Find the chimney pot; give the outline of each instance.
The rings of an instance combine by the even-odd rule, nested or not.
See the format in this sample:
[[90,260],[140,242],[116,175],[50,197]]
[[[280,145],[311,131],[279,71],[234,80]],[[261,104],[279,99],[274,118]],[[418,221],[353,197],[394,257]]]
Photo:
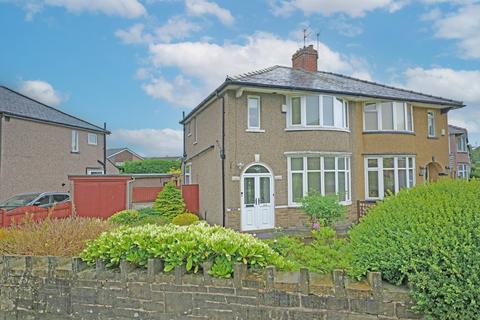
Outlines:
[[318,70],[317,61],[318,63],[318,52],[314,49],[313,45],[308,45],[310,46],[301,48],[294,53],[292,57],[292,68],[297,69],[303,70],[311,72],[317,72]]

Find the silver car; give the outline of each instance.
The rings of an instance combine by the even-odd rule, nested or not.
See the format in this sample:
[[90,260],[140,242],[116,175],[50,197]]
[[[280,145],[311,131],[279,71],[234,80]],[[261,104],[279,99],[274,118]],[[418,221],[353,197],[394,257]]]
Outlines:
[[44,208],[48,208],[58,204],[66,202],[70,200],[70,193],[52,192],[44,192],[42,193],[30,193],[20,194],[12,197],[6,200],[0,204],[0,210],[5,210],[9,211],[20,207],[27,206],[36,206]]

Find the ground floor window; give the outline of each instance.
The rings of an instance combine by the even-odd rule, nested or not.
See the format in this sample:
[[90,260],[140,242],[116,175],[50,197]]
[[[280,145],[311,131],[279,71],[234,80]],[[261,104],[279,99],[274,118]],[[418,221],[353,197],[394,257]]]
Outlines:
[[468,179],[470,176],[470,168],[468,164],[459,164],[457,168],[457,177],[459,178]]
[[366,192],[366,199],[382,199],[390,193],[396,193],[403,188],[409,188],[415,186],[415,157],[411,156],[386,156],[371,156],[365,157],[365,170]]
[[306,156],[292,156],[288,157],[288,175],[289,205],[299,205],[302,198],[313,192],[317,192],[323,195],[338,195],[341,202],[346,204],[351,202],[350,175],[350,156],[345,156],[310,155]]
[[191,178],[191,164],[189,163],[187,164],[185,164],[184,171],[184,184],[187,185],[192,183]]

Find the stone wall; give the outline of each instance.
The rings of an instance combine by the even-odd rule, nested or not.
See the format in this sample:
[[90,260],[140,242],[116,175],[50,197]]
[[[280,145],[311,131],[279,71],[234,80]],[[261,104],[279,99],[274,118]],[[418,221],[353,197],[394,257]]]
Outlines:
[[3,256],[0,260],[0,319],[46,319],[50,320],[71,319],[114,319],[118,320],[135,319],[314,319],[416,319],[420,317],[410,311],[411,303],[407,289],[388,285],[382,282],[380,273],[370,273],[364,282],[351,282],[340,269],[329,275],[319,275],[303,269],[299,272],[278,272],[273,268],[268,268],[262,273],[247,272],[242,264],[236,264],[233,279],[217,279],[208,275],[209,263],[197,274],[186,274],[180,267],[169,273],[162,272],[162,260],[150,259],[145,269],[137,269],[125,262],[121,263],[120,270],[107,270],[102,262],[98,262],[95,269],[90,268],[77,258]]

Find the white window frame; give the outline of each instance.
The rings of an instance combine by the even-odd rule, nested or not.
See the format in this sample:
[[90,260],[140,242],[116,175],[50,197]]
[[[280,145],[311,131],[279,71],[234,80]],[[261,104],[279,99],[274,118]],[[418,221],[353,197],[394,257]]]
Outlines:
[[[363,110],[363,132],[398,132],[415,133],[414,123],[413,105],[405,102],[391,101],[386,101],[382,102],[370,102],[364,103]],[[382,108],[380,106],[381,103],[393,103],[393,129],[383,129],[383,121]],[[377,117],[377,129],[366,129],[366,118],[365,114],[367,114],[366,107],[371,105],[375,106]],[[399,103],[403,104],[403,113],[405,124],[405,129],[399,129],[397,120],[398,116],[397,108],[395,108],[395,103]],[[411,124],[409,123],[409,113],[411,116]],[[409,124],[411,126],[411,130],[409,130]],[[367,111],[370,112],[374,111]]]
[[191,136],[192,134],[191,129],[191,125],[192,121],[189,121],[187,125],[187,136]]
[[[317,154],[310,154],[306,155],[303,153],[293,154],[287,156],[288,186],[288,207],[298,207],[302,204],[293,201],[293,173],[302,173],[303,193],[303,197],[307,196],[309,191],[308,188],[308,172],[320,172],[321,180],[321,186],[320,194],[325,195],[325,172],[335,172],[335,191],[337,195],[340,193],[338,182],[338,172],[345,172],[345,186],[347,190],[344,201],[340,201],[340,204],[347,205],[351,205],[352,192],[351,185],[351,154],[325,154],[321,153]],[[291,163],[292,158],[303,158],[303,170],[292,170]],[[308,168],[308,158],[320,158],[320,169],[310,170]],[[324,170],[324,159],[330,157],[335,158],[335,170]],[[338,169],[338,158],[346,158],[345,169]]]
[[[246,131],[249,132],[264,132],[266,131],[261,129],[261,100],[260,96],[248,95],[247,98],[247,127]],[[258,108],[257,107],[258,119],[258,126],[252,126],[250,123],[250,100],[257,100],[257,104]]]
[[193,127],[194,125],[193,131],[194,139],[193,144],[197,144],[198,140],[198,133],[197,128],[198,126],[197,121],[197,117],[193,117],[192,122],[193,120]]
[[[406,188],[413,188],[416,184],[416,157],[412,155],[377,155],[373,156],[364,156],[364,169],[365,191],[365,200],[381,200],[385,198],[384,183],[384,173],[383,158],[394,158],[394,164],[395,188],[394,192],[395,194],[399,192],[399,183],[398,174],[399,170],[398,161],[399,158],[406,158],[406,168],[399,168],[407,170],[407,184]],[[378,197],[370,197],[369,194],[368,172],[373,171],[378,172],[378,185],[379,193]],[[377,160],[377,168],[368,168],[368,160],[373,160],[373,159]],[[413,168],[413,185],[410,185],[409,173]],[[410,160],[408,159],[412,159],[412,166],[410,166]]]
[[[465,134],[463,134],[456,137],[456,141],[457,147],[457,152],[468,152],[467,142],[467,138]],[[458,142],[460,141],[461,143]]]
[[87,141],[88,145],[98,145],[98,135],[94,133],[88,133],[87,136]]
[[[436,127],[435,120],[436,122],[435,112],[432,110],[428,110],[427,113],[427,134],[429,138],[435,138],[436,136]],[[431,134],[430,125],[430,120],[432,120],[433,135]]]
[[74,153],[78,153],[79,151],[79,132],[76,130],[72,130],[71,135],[71,152]]
[[457,167],[457,178],[465,179],[469,179],[470,177],[470,166],[467,164],[458,164]]
[[86,174],[89,175],[103,175],[104,173],[104,172],[103,168],[87,168],[86,170]]
[[[349,131],[349,104],[347,100],[331,95],[309,95],[312,96],[317,96],[319,99],[319,125],[308,125],[306,115],[306,95],[294,95],[290,96],[287,96],[287,107],[286,126],[286,130],[322,130]],[[328,125],[324,125],[323,112],[323,97],[332,97],[334,102],[333,114],[334,116],[333,126]],[[292,124],[292,111],[293,105],[291,100],[295,98],[300,98],[301,106],[301,120],[300,124]],[[335,99],[342,100],[342,107],[339,113],[335,106]],[[337,118],[341,116],[342,118],[342,124],[339,126],[336,125],[340,122]]]
[[187,185],[192,183],[191,177],[192,179],[191,163],[186,163],[184,167],[184,184]]

